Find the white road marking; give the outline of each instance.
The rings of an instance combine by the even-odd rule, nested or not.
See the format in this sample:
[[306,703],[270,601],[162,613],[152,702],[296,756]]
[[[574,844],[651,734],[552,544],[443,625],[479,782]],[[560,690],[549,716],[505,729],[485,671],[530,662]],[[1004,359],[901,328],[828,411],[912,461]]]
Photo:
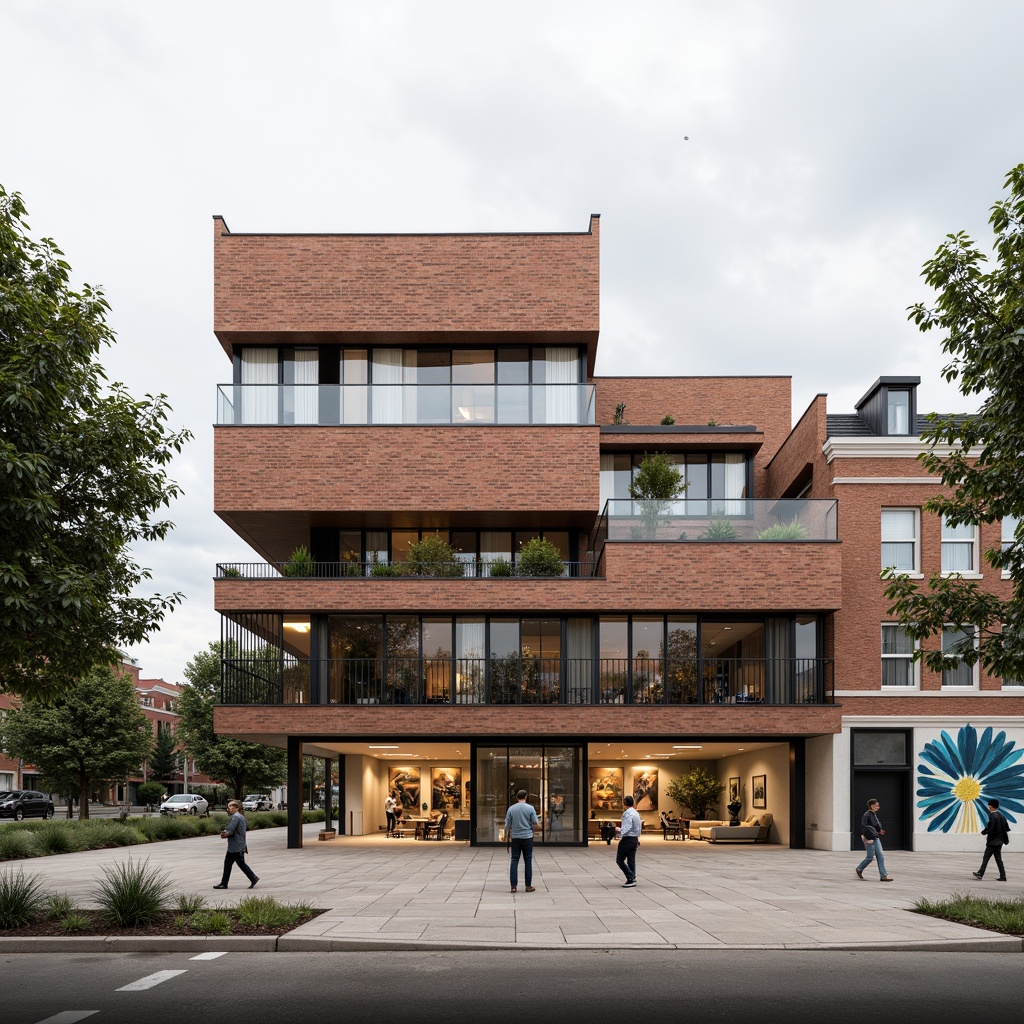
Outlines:
[[75,1011],[64,1011],[37,1023],[39,1024],[73,1024],[90,1016],[100,1011],[97,1010],[79,1010]]
[[121,992],[128,991],[139,991],[146,990],[177,976],[188,972],[184,970],[166,970],[152,974],[115,990]]
[[222,951],[218,952],[205,952],[191,958],[191,960],[212,960],[220,957],[226,955],[226,951]]

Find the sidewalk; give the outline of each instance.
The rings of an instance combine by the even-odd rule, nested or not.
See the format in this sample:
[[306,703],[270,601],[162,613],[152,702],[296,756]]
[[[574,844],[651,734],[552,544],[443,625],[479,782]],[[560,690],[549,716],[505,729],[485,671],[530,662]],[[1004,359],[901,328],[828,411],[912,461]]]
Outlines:
[[[973,879],[981,855],[886,852],[894,883],[880,884],[873,864],[862,881],[855,876],[856,852],[793,851],[776,846],[644,840],[638,854],[638,888],[625,890],[614,862],[615,845],[535,851],[534,893],[526,893],[521,873],[518,894],[509,893],[508,857],[503,848],[473,848],[461,843],[386,840],[376,836],[317,842],[318,825],[305,826],[303,850],[287,851],[284,828],[249,832],[250,862],[262,879],[254,893],[329,908],[326,913],[281,938],[137,939],[0,939],[0,951],[215,949],[344,950],[494,948],[762,948],[888,950],[1023,951],[1022,940],[908,912],[919,897],[941,899],[964,889],[1004,898],[1019,895],[1014,854],[1008,855],[1009,884]],[[201,892],[213,903],[236,903],[251,893],[237,872],[229,891],[215,893],[225,845],[215,836],[128,848],[87,852],[2,864],[40,877],[47,889],[67,892],[84,907],[104,864],[145,859],[175,879],[178,891]]]

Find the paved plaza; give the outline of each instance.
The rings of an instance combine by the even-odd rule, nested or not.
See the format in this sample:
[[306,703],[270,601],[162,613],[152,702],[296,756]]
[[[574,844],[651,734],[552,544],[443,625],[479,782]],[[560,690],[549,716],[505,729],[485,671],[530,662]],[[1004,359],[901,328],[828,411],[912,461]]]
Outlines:
[[[826,852],[760,845],[665,841],[658,835],[643,840],[638,857],[638,888],[625,890],[614,862],[615,844],[535,851],[534,893],[526,893],[521,872],[518,893],[509,893],[508,855],[503,848],[471,848],[464,843],[386,839],[382,836],[344,837],[318,843],[318,825],[305,826],[303,850],[287,850],[285,828],[249,832],[249,862],[261,879],[255,894],[272,895],[283,903],[303,901],[328,912],[279,939],[164,939],[178,948],[353,949],[494,948],[734,948],[976,950],[1022,950],[1022,940],[911,913],[910,908],[919,897],[942,899],[962,890],[1007,898],[1021,894],[1015,855],[1007,855],[1008,884],[973,879],[981,854],[887,852],[885,860],[896,882],[881,885],[873,864],[862,881],[855,876],[856,852]],[[225,844],[218,837],[206,837],[127,848],[77,853],[10,863],[40,877],[47,889],[67,892],[84,907],[105,864],[143,859],[172,877],[176,891],[204,893],[212,903],[235,903],[250,894],[245,880],[236,870],[230,890],[216,893]],[[0,937],[0,952],[46,948],[96,947],[97,939],[22,940]],[[168,948],[157,940],[108,940],[106,948]]]

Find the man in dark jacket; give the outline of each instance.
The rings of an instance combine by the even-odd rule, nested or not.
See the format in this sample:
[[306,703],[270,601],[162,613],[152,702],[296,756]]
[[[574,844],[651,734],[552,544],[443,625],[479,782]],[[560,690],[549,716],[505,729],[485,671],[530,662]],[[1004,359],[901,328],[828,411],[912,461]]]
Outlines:
[[884,832],[877,814],[880,806],[878,799],[871,798],[867,802],[867,809],[861,818],[861,838],[865,846],[865,857],[857,866],[855,870],[858,877],[863,878],[863,871],[870,865],[872,858],[876,860],[880,876],[880,881],[886,882],[893,881],[886,868],[882,843]]
[[1006,875],[1001,853],[1002,846],[1009,841],[1007,837],[1009,829],[1005,818],[999,809],[999,803],[998,799],[993,798],[988,800],[989,815],[986,828],[982,830],[982,834],[986,835],[986,845],[981,868],[973,873],[976,878],[982,879],[990,858],[994,858],[999,872],[998,881],[1006,881]]

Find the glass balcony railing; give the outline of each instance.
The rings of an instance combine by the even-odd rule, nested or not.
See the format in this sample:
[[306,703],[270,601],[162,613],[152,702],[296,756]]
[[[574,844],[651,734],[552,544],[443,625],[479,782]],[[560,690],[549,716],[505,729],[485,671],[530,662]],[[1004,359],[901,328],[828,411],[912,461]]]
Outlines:
[[224,659],[222,663],[222,702],[226,704],[466,705],[524,705],[553,704],[588,705],[812,705],[832,702],[832,661],[828,659],[794,658],[663,658],[623,659],[539,657],[515,654],[489,658],[422,658],[411,656],[311,660],[269,658],[266,651],[259,656]]
[[837,541],[838,502],[832,499],[681,499],[674,501],[644,501],[628,499],[609,499],[594,533],[591,547],[596,552],[600,552],[605,542],[766,542]]
[[595,386],[591,384],[499,385],[491,384],[405,385],[302,385],[218,384],[217,403],[217,425],[583,425],[595,423]]
[[525,570],[514,561],[470,558],[459,555],[455,561],[430,564],[414,571],[405,561],[359,561],[315,562],[297,565],[291,562],[217,563],[215,579],[269,580],[292,579],[425,578],[470,579],[531,578],[574,579],[594,577],[595,567],[592,560],[576,561],[562,561],[562,572],[539,577]]

